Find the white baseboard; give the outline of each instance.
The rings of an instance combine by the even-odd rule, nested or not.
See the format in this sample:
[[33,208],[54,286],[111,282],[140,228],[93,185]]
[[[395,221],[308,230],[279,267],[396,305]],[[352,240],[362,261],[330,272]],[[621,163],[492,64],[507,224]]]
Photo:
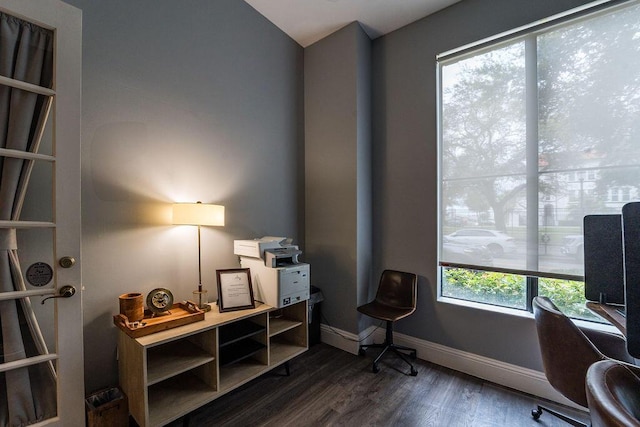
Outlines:
[[[325,343],[353,354],[358,354],[359,344],[360,337],[358,335],[329,326],[325,324],[321,324],[321,342]],[[361,336],[366,336],[366,334],[362,332]]]
[[[584,408],[572,402],[553,389],[542,372],[507,363],[475,354],[455,349],[409,336],[394,332],[394,343],[417,349],[417,357],[423,360],[480,378],[507,387],[565,405],[584,410]],[[360,336],[321,324],[321,341],[332,346],[354,354],[358,354],[359,344],[357,340],[369,336],[365,341],[383,342],[385,332],[382,327],[376,330],[373,326],[362,332]]]

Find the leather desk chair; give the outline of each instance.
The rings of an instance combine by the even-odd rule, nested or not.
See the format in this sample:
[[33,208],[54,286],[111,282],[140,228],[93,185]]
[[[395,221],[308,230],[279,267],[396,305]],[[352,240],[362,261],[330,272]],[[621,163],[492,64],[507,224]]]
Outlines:
[[[565,315],[557,308],[549,298],[540,296],[533,299],[533,309],[545,376],[554,389],[573,402],[586,408],[588,404],[585,389],[585,380],[588,368],[594,363],[602,360],[615,359],[633,363],[633,359],[626,350],[626,343],[623,337],[615,334],[605,332],[579,328]],[[541,415],[543,410],[575,426],[585,426],[587,425],[568,416],[539,405],[532,412],[532,416],[537,420]]]
[[640,367],[620,363],[610,360],[605,360],[593,364],[588,370],[586,380],[586,393],[593,427],[640,427]]
[[386,337],[384,343],[380,344],[360,345],[359,354],[364,356],[367,348],[383,348],[372,364],[372,371],[376,374],[379,370],[378,363],[383,356],[389,351],[393,352],[410,366],[412,376],[417,376],[417,371],[413,365],[400,350],[409,352],[409,357],[416,359],[416,349],[400,346],[393,343],[393,322],[408,316],[416,310],[417,290],[417,275],[409,273],[391,270],[385,270],[381,276],[375,299],[371,302],[358,307],[358,311],[366,315],[386,322]]

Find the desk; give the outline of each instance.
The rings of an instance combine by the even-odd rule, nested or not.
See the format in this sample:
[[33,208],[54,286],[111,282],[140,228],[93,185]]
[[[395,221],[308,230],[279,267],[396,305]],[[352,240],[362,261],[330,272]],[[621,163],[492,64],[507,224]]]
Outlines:
[[616,306],[589,301],[586,304],[588,309],[599,315],[608,321],[620,330],[621,333],[626,337],[627,333],[626,326],[626,317],[621,314],[618,310],[618,306]]

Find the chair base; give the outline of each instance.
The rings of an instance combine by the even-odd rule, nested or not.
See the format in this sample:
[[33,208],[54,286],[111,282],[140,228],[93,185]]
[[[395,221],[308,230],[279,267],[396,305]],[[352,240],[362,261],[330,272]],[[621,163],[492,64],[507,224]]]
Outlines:
[[[393,324],[391,321],[387,321],[386,334],[385,342],[380,344],[359,345],[359,355],[365,356],[367,348],[381,348],[382,350],[375,359],[372,364],[372,372],[375,373],[379,372],[378,363],[387,352],[390,351],[396,354],[401,359],[410,366],[410,376],[417,376],[417,371],[411,362],[406,358],[409,357],[416,360],[417,354],[416,349],[398,345],[393,343]],[[408,351],[409,354],[402,353],[401,351]]]
[[580,427],[589,427],[589,424],[586,424],[580,421],[545,407],[538,405],[537,408],[532,410],[531,414],[534,420],[538,420],[544,411],[568,423],[573,426]]

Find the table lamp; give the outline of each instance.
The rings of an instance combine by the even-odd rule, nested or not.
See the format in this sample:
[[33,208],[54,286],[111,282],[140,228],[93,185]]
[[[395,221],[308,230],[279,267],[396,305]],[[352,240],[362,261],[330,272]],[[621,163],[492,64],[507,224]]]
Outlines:
[[180,225],[196,225],[198,230],[198,269],[199,275],[198,290],[193,294],[197,294],[199,308],[208,312],[211,308],[207,303],[206,296],[206,290],[203,290],[202,283],[201,260],[201,226],[224,226],[224,206],[196,202],[198,203],[179,203],[173,204],[173,224]]

